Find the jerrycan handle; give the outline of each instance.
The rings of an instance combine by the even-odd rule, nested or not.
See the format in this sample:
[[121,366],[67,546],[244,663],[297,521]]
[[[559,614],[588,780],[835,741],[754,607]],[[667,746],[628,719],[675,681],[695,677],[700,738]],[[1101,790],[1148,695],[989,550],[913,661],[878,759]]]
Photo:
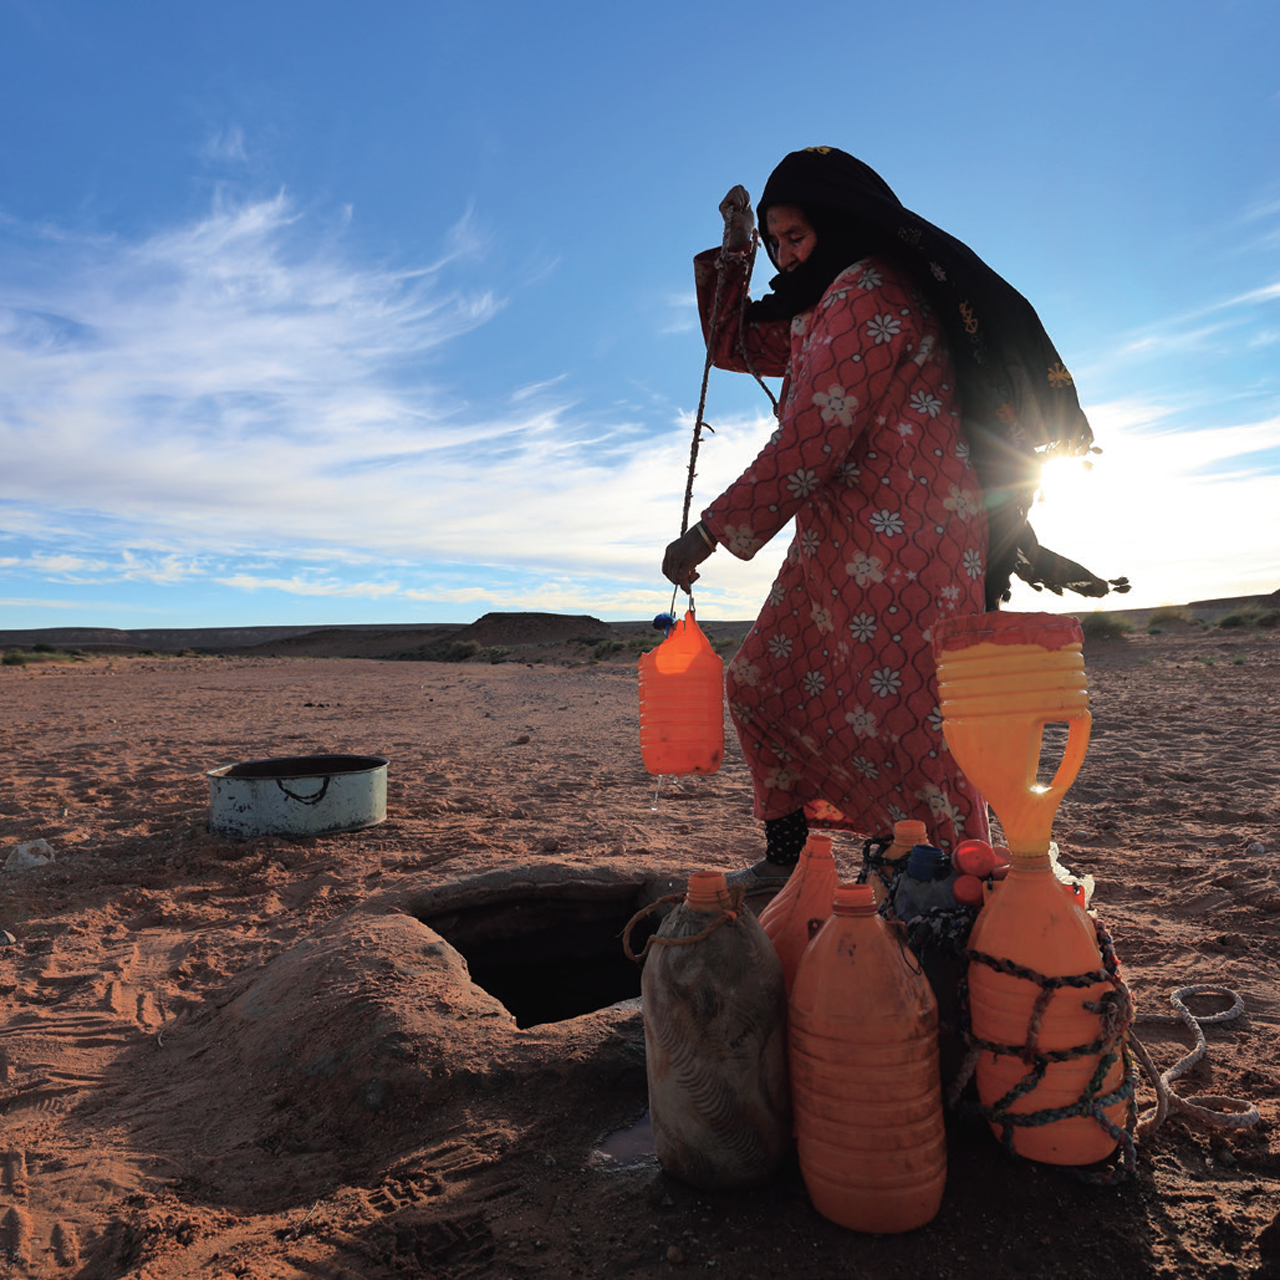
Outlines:
[[[1051,781],[1045,789],[1049,794],[1064,794],[1075,779],[1084,760],[1091,733],[1091,715],[1087,710],[1068,721],[1068,740],[1061,759]],[[1057,721],[1045,720],[1045,724]]]
[[682,622],[676,624],[662,643],[654,652],[655,669],[662,674],[678,674],[688,669],[699,655],[713,652],[709,642],[697,624],[692,610],[687,610]]

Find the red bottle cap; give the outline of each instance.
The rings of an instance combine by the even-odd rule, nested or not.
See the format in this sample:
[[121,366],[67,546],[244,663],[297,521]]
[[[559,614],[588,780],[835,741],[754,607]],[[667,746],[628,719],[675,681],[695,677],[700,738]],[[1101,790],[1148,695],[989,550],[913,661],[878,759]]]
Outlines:
[[982,880],[973,874],[960,874],[952,884],[952,894],[958,904],[973,907],[982,907],[984,900],[984,888]]
[[1000,860],[991,845],[985,841],[974,839],[969,839],[960,842],[953,853],[952,860],[956,868],[961,872],[981,879],[990,874]]

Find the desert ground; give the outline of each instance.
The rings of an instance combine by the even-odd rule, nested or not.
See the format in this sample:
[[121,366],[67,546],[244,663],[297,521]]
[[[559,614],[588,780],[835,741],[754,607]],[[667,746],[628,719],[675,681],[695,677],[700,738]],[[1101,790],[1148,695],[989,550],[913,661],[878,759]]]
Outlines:
[[[698,869],[739,867],[762,853],[745,767],[733,736],[719,774],[668,781],[657,798],[638,752],[636,651],[644,628],[568,627],[550,637],[501,616],[462,638],[475,646],[467,661],[393,661],[369,652],[411,653],[424,639],[287,639],[217,654],[93,648],[69,660],[48,650],[0,667],[0,997],[0,1274],[89,1280],[253,1277],[257,1280],[602,1276],[648,1278],[707,1271],[733,1277],[1261,1277],[1280,1272],[1280,629],[1244,625],[1225,630],[1176,620],[1085,644],[1095,728],[1085,765],[1054,826],[1064,864],[1097,880],[1093,905],[1111,933],[1141,1016],[1168,1015],[1170,991],[1210,983],[1240,995],[1243,1016],[1206,1028],[1207,1054],[1171,1086],[1176,1095],[1225,1095],[1258,1108],[1250,1127],[1209,1126],[1177,1110],[1137,1144],[1136,1178],[1107,1187],[1006,1156],[984,1123],[958,1111],[948,1119],[948,1192],[934,1222],[902,1237],[852,1234],[814,1212],[794,1162],[771,1186],[734,1195],[700,1192],[666,1175],[642,1149],[646,1099],[642,1019],[618,936],[628,917]],[[210,769],[240,761],[326,752],[388,758],[387,820],[346,834],[236,839],[210,831]],[[1194,1043],[1183,1025],[1143,1020],[1136,1034],[1163,1072]],[[860,866],[860,841],[837,837],[837,858],[850,878]],[[42,839],[52,858],[36,866],[11,851]],[[1226,1007],[1226,996],[1193,999],[1200,1012]],[[1156,1098],[1145,1079],[1137,1091],[1144,1112]]]

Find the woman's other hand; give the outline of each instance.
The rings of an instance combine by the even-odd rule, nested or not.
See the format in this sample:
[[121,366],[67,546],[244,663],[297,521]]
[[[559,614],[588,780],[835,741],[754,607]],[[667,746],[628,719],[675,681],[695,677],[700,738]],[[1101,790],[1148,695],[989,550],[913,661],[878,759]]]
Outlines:
[[724,220],[723,248],[733,250],[740,250],[751,245],[755,221],[749,193],[743,185],[735,185],[720,202],[719,210]]
[[669,544],[665,551],[662,570],[665,577],[687,593],[691,592],[693,583],[700,577],[695,567],[711,554],[715,544],[709,547],[696,524],[680,537]]

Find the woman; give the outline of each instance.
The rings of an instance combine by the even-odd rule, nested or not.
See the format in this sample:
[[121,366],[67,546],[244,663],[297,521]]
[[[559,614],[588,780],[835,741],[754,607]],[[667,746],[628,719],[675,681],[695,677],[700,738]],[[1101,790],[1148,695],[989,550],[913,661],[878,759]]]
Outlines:
[[722,201],[724,245],[695,259],[703,328],[717,367],[783,377],[776,432],[749,468],[666,553],[662,570],[687,591],[701,562],[719,546],[749,560],[794,516],[795,536],[763,610],[725,674],[729,706],[753,778],[756,815],[766,823],[766,860],[734,876],[750,890],[783,884],[813,824],[881,835],[899,818],[921,818],[940,847],[988,834],[985,805],[952,761],[942,736],[929,632],[937,618],[995,608],[1015,573],[1038,586],[1103,595],[1109,584],[1038,546],[1025,520],[1044,456],[1053,451],[1084,453],[1093,439],[1068,375],[1029,304],[965,246],[905,209],[875,171],[834,147],[790,153],[771,175],[759,204],[767,251],[778,272],[765,299],[746,304],[754,223],[747,191],[737,186]]

